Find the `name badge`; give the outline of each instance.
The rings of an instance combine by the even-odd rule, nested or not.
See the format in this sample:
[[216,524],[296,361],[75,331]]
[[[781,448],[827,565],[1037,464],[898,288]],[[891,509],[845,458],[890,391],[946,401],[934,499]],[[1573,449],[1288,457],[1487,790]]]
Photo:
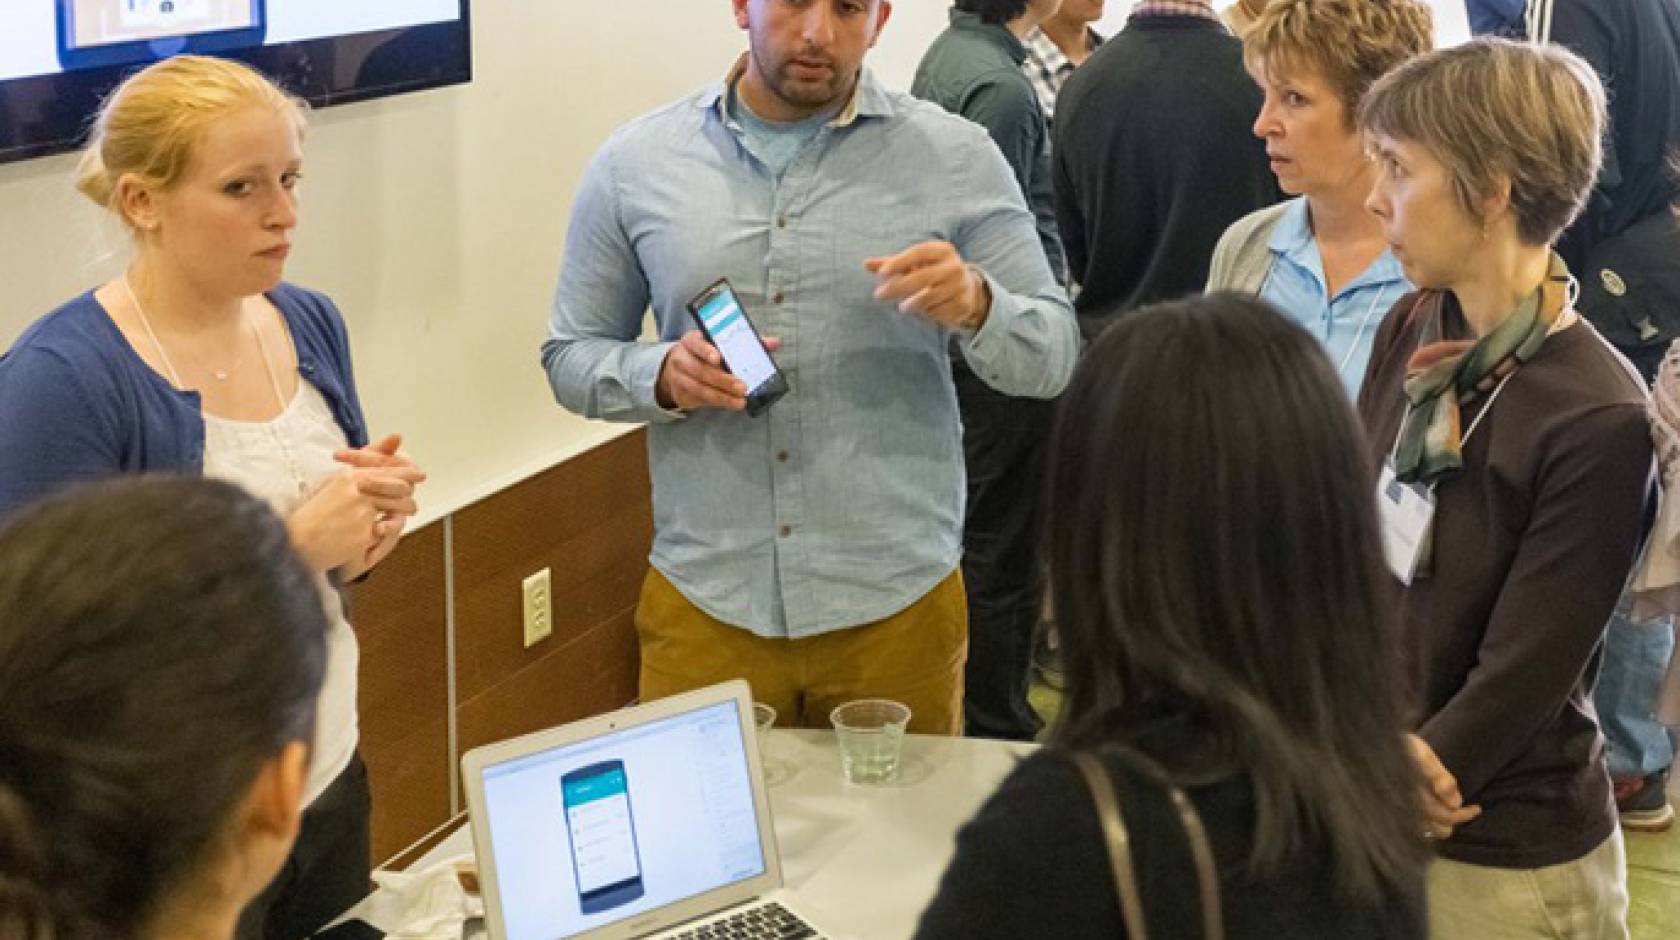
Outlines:
[[1409,586],[1412,582],[1429,535],[1435,509],[1434,495],[1426,486],[1399,482],[1391,462],[1385,461],[1381,471],[1377,491],[1383,550],[1389,568],[1402,583]]

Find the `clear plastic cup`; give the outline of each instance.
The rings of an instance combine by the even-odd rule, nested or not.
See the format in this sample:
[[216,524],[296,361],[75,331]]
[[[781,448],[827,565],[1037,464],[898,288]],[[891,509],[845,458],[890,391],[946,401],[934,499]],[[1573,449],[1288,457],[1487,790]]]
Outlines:
[[831,722],[836,732],[844,777],[850,783],[868,785],[888,784],[897,780],[900,768],[903,736],[911,716],[911,709],[904,704],[884,699],[863,699],[842,704],[831,712]]
[[778,714],[775,708],[766,704],[754,702],[753,708],[758,748],[762,766],[768,767],[770,732],[776,721]]

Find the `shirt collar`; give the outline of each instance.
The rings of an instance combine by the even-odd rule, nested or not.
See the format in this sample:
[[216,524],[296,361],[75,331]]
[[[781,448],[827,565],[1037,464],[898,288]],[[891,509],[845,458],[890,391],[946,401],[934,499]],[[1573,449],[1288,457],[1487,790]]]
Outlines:
[[[1035,27],[1021,40],[1027,55],[1043,65],[1045,69],[1053,73],[1075,67],[1073,63],[1053,40],[1039,27]],[[1095,52],[1105,41],[1103,37],[1093,29],[1087,28],[1087,36],[1091,53]]]
[[971,33],[995,45],[1004,51],[1018,64],[1024,62],[1027,52],[1022,40],[1002,25],[986,23],[978,14],[957,9],[953,7],[950,12],[950,23],[953,30]]
[[[860,117],[891,117],[896,113],[890,93],[877,81],[867,66],[861,68],[858,81],[846,106],[829,122],[830,126],[840,128],[848,127]],[[696,100],[696,107],[711,110],[726,123],[730,120],[729,109],[737,82],[746,71],[748,54],[744,52],[735,62],[723,80],[707,87]]]
[[1272,231],[1269,242],[1270,249],[1281,254],[1292,255],[1310,243],[1313,236],[1305,197],[1298,197],[1291,200]]
[[1054,41],[1038,27],[1034,27],[1021,41],[1029,57],[1042,64],[1046,70],[1053,73],[1072,66],[1072,62]]
[[1223,21],[1213,9],[1211,0],[1146,0],[1131,11],[1130,17],[1149,16],[1187,16],[1205,18],[1223,25]]
[[[1299,267],[1311,268],[1302,257],[1312,246],[1314,236],[1311,227],[1306,197],[1297,197],[1290,201],[1272,232],[1267,246],[1274,252],[1289,259]],[[1342,292],[1361,287],[1403,281],[1404,270],[1390,249],[1386,248],[1361,274],[1341,288]]]

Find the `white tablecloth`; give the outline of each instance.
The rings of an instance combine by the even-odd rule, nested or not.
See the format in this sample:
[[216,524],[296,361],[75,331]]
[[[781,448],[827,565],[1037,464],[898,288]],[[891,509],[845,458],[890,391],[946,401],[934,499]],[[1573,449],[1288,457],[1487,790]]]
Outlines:
[[[953,853],[955,833],[1033,745],[971,739],[907,735],[900,781],[889,787],[848,786],[841,776],[838,752],[832,731],[779,730],[772,733],[766,763],[773,817],[786,884],[821,912],[825,924],[848,936],[878,940],[910,937]],[[472,850],[470,827],[464,826],[414,864],[415,870]],[[387,930],[395,925],[380,922],[376,895],[351,912]]]

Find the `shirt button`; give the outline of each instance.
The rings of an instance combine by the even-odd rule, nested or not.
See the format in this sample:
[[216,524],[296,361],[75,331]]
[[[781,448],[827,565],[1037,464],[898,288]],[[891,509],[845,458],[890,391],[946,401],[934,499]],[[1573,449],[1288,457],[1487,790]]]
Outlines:
[[789,537],[792,532],[792,527],[785,525],[780,527],[779,532],[780,537],[785,538]]
[[777,453],[776,458],[778,462],[785,463],[789,460],[789,453],[784,450]]
[[773,294],[772,299],[773,303],[778,305],[783,304],[785,297],[783,292],[778,291]]
[[784,229],[787,227],[788,221],[786,216],[779,216],[776,221],[776,227],[779,229]]

